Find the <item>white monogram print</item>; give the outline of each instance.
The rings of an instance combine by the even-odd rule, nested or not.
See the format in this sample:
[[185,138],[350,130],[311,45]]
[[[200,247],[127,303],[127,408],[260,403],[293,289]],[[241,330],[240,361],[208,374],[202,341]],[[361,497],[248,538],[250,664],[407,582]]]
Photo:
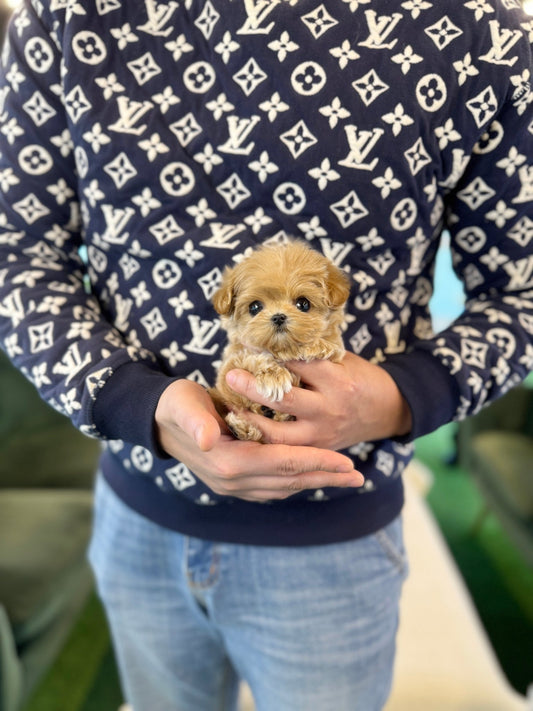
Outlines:
[[[33,0],[16,12],[4,47],[0,94],[0,337],[3,347],[40,389],[44,397],[90,435],[101,437],[91,418],[92,406],[122,364],[137,362],[171,375],[211,384],[224,336],[211,302],[225,264],[237,262],[255,245],[296,235],[310,242],[349,274],[352,284],[344,341],[353,351],[392,370],[400,386],[410,358],[422,353],[433,362],[432,373],[412,372],[421,389],[414,420],[431,413],[423,394],[429,377],[440,377],[437,387],[455,391],[452,417],[463,417],[515,384],[533,367],[533,214],[533,126],[531,81],[533,26],[515,2],[347,0],[188,0],[157,2]],[[449,229],[455,268],[466,286],[467,302],[464,314],[443,332],[433,335],[428,307],[434,258],[443,229]],[[202,505],[216,506],[217,498],[180,463],[161,462],[140,442],[109,444],[121,466],[151,478],[162,490],[177,491]],[[357,445],[351,453],[371,484],[360,492],[372,491],[398,475],[413,451],[409,445],[389,442]],[[331,496],[313,496],[319,506]]]

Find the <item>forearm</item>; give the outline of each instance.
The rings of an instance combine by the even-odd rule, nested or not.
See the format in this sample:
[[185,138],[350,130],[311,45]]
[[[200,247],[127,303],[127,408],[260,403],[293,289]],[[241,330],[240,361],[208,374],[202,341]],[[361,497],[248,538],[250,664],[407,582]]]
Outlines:
[[[131,347],[111,324],[101,305],[86,291],[87,268],[80,256],[83,226],[81,218],[85,196],[77,194],[76,163],[70,142],[67,117],[61,95],[61,55],[43,20],[29,6],[20,11],[25,15],[20,31],[14,26],[2,57],[5,70],[1,75],[2,127],[0,134],[0,343],[17,366],[32,380],[46,400],[73,420],[76,425],[88,434],[105,437],[94,422],[93,407],[104,384],[122,366],[136,360],[150,360],[150,353]],[[27,36],[42,43],[49,65],[46,72],[33,71],[23,50]]]
[[415,434],[423,434],[452,419],[460,419],[475,412],[486,403],[496,398],[521,381],[533,368],[533,292],[531,238],[533,207],[531,187],[531,168],[526,164],[533,153],[533,136],[529,128],[532,116],[528,94],[516,96],[522,75],[517,74],[509,89],[510,95],[498,114],[494,123],[481,138],[457,183],[446,197],[445,219],[451,236],[451,248],[454,268],[463,282],[466,296],[464,312],[443,331],[424,339],[407,339],[406,353],[389,356],[382,364],[395,379],[412,407]]

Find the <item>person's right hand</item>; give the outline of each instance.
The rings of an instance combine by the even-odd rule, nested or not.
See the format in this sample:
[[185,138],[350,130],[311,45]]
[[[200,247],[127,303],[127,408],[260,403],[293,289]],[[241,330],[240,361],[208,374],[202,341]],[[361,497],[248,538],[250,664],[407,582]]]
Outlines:
[[258,502],[286,498],[298,491],[328,487],[360,487],[364,481],[362,474],[354,469],[351,460],[338,452],[314,447],[266,444],[235,440],[218,414],[208,393],[202,386],[188,380],[177,380],[170,384],[161,395],[155,414],[156,431],[160,446],[166,453],[182,462],[215,493]]

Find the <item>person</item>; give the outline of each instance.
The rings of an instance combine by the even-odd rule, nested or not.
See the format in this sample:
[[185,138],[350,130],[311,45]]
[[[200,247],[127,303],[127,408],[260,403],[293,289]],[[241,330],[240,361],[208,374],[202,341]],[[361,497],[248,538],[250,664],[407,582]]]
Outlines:
[[[373,711],[383,708],[390,693],[400,592],[407,566],[401,535],[402,477],[417,437],[474,412],[521,381],[533,367],[533,267],[531,59],[532,24],[516,0],[425,1],[315,0],[145,2],[30,0],[13,15],[4,49],[0,96],[0,340],[5,351],[50,402],[87,434],[103,441],[90,556],[110,624],[125,695],[135,711],[210,711],[236,708],[239,679],[247,680],[259,711]],[[303,381],[275,407],[296,417],[281,424],[255,415],[267,443],[235,441],[218,416],[208,394],[225,339],[211,302],[225,266],[239,261],[257,244],[282,242],[292,235],[306,240],[348,273],[352,286],[344,333],[348,353],[342,362],[293,362],[288,365]],[[449,231],[454,264],[467,292],[464,312],[441,332],[433,333],[429,305],[436,254],[443,231]],[[267,407],[245,370],[228,374],[230,386]]]

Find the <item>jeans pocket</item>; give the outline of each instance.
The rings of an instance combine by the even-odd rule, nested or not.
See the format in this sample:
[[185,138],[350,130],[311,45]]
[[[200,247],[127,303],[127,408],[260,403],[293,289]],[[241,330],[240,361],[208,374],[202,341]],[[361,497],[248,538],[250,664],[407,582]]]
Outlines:
[[379,544],[388,559],[400,575],[405,578],[408,572],[408,561],[403,542],[403,530],[401,518],[399,517],[375,533],[374,537]]

